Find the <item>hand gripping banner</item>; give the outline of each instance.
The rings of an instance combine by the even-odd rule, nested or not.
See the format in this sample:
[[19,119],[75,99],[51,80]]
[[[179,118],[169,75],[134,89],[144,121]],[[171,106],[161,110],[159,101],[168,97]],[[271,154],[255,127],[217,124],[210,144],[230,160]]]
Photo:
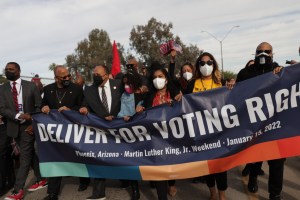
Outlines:
[[34,114],[34,130],[38,146],[41,172],[44,177],[63,176],[98,177],[116,179],[157,180],[181,179],[205,175],[228,170],[241,164],[259,161],[282,158],[300,155],[300,107],[300,63],[283,69],[279,74],[268,73],[236,84],[233,89],[229,90],[225,87],[205,92],[185,95],[180,102],[176,102],[172,106],[163,105],[149,109],[142,113],[134,115],[128,123],[121,119],[107,121],[91,114],[84,116],[75,111],[65,111],[60,113],[53,109],[49,114]]

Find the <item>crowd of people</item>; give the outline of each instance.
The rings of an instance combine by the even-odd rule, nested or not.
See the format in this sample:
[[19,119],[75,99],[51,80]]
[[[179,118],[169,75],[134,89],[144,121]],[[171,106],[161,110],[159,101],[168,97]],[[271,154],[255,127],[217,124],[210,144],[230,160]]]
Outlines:
[[[62,177],[42,177],[39,168],[38,150],[36,145],[31,122],[31,115],[37,112],[48,114],[52,109],[56,109],[60,112],[67,110],[74,110],[83,115],[93,114],[108,121],[112,121],[117,117],[128,121],[134,114],[143,112],[145,109],[163,104],[170,104],[174,101],[180,101],[183,94],[195,93],[222,87],[221,73],[214,57],[211,53],[203,52],[196,60],[195,65],[188,61],[180,67],[180,77],[175,76],[175,65],[177,53],[174,49],[170,54],[170,63],[167,69],[158,63],[154,61],[146,74],[146,67],[139,69],[136,59],[130,59],[126,65],[126,72],[118,74],[113,78],[110,74],[109,69],[104,65],[95,66],[93,70],[93,84],[89,86],[84,85],[84,79],[78,73],[74,82],[67,67],[60,65],[55,67],[54,72],[55,82],[44,87],[40,83],[38,77],[31,82],[20,79],[21,68],[17,62],[9,62],[5,67],[5,74],[8,82],[0,86],[0,186],[0,196],[4,195],[8,190],[13,189],[11,194],[7,196],[4,200],[16,200],[24,198],[24,187],[30,168],[34,170],[36,182],[26,190],[32,192],[48,186],[47,195],[43,200],[58,200]],[[250,60],[238,74],[235,80],[226,80],[226,86],[231,90],[235,82],[240,82],[268,72],[278,73],[282,68],[273,59],[273,48],[269,43],[263,42],[257,46],[254,60]],[[269,168],[269,200],[280,200],[283,182],[284,163],[285,159],[268,160]],[[206,182],[210,195],[210,200],[226,200],[225,192],[228,186],[227,181],[227,171],[208,175],[201,178]],[[104,178],[95,178],[91,181],[90,178],[79,178],[78,191],[85,191],[91,182],[94,191],[86,200],[96,199],[106,199]],[[168,200],[168,195],[175,196],[177,192],[176,179],[167,181],[152,181],[151,185],[156,188],[158,200]],[[258,192],[257,176],[265,174],[261,168],[262,162],[247,164],[243,172],[244,177],[249,174],[248,190],[253,193]],[[140,194],[138,181],[132,180],[121,180],[122,187],[131,187],[131,200],[140,199]],[[18,168],[16,175],[14,168]]]

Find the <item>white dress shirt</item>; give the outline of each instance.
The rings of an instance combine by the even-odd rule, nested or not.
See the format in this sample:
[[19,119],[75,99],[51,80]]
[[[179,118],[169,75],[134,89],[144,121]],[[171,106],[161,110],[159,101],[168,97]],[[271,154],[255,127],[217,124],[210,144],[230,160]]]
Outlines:
[[[15,119],[19,120],[23,122],[25,120],[21,120],[17,118],[19,117],[21,113],[24,113],[23,101],[22,88],[21,82],[21,78],[20,78],[15,81],[10,81],[11,88],[13,88],[13,82],[16,82],[16,89],[18,94],[17,98],[18,97],[19,112],[20,113],[16,114]],[[20,109],[21,107],[21,111]]]
[[110,86],[109,79],[104,85],[104,87],[102,88],[103,87],[98,87],[99,95],[102,102],[102,90],[103,88],[105,89],[105,93],[107,98],[107,100],[109,112],[111,111],[111,107],[112,99]]

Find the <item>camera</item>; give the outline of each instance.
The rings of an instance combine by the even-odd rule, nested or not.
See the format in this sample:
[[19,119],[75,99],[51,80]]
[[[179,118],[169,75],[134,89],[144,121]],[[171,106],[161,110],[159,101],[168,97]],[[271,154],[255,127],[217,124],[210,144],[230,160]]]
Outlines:
[[286,60],[286,64],[292,64],[292,62],[288,60]]

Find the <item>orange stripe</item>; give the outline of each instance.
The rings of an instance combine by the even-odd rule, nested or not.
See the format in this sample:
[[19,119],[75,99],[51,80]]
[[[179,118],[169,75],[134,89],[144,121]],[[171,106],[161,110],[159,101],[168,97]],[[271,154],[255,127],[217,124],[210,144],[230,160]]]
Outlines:
[[299,148],[300,140],[300,136],[297,137],[289,138],[288,139],[278,140],[278,145],[281,150],[280,152],[282,157],[288,157],[297,156],[299,155],[300,147]]
[[200,176],[212,173],[218,173],[216,172],[226,171],[232,168],[242,164],[260,161],[282,158],[295,156],[300,155],[300,148],[298,147],[300,143],[300,136],[290,138],[267,142],[255,145],[234,155],[223,158],[212,160],[206,161],[202,161],[179,164],[159,166],[141,166],[139,167],[141,175],[143,180],[161,180],[182,179]]
[[210,173],[209,172],[208,165],[206,161],[199,161],[197,162],[193,162],[181,164],[172,165],[156,166],[140,166],[140,172],[143,180],[166,180],[179,179],[183,179],[192,177],[196,177]]
[[289,157],[300,155],[300,148],[298,147],[300,142],[300,136],[290,138],[273,141],[263,143],[252,146],[247,149],[240,152],[234,155],[223,158],[208,161],[209,169],[210,173],[214,173],[222,171],[225,171],[234,167],[242,164],[261,161]]

